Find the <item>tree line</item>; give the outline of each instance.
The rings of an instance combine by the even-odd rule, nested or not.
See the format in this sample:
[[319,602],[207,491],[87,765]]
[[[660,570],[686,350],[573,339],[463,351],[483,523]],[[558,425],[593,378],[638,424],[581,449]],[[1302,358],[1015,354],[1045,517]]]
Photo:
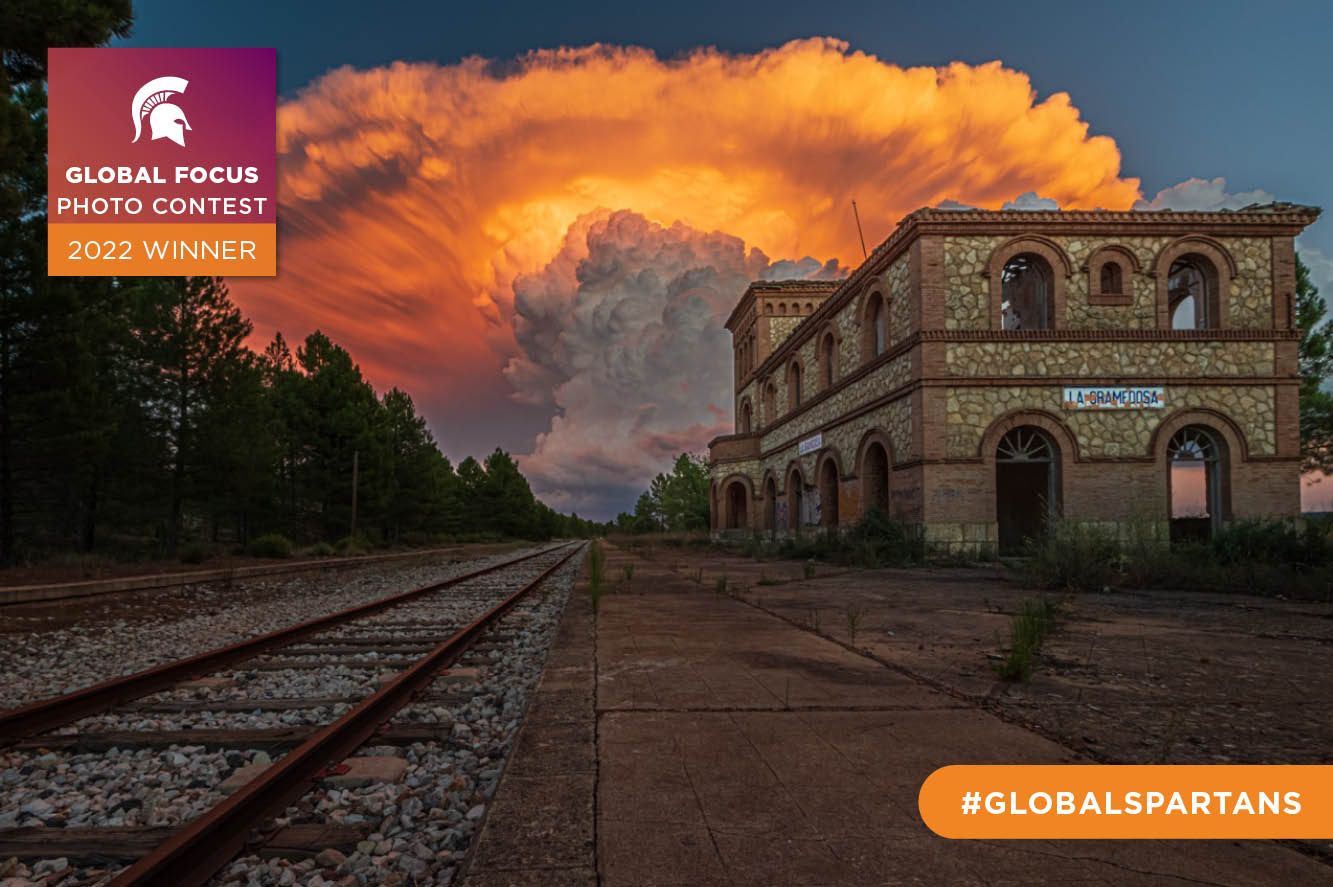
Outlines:
[[676,459],[670,472],[658,474],[638,499],[633,512],[621,512],[608,528],[620,533],[638,534],[656,532],[697,532],[709,530],[710,522],[709,497],[710,484],[707,458],[682,452]]
[[129,3],[75,0],[59,4],[19,2],[0,9],[0,30],[7,34],[0,67],[5,100],[0,108],[0,563],[9,564],[57,551],[114,548],[118,553],[168,554],[190,541],[241,542],[275,532],[302,543],[348,538],[355,518],[358,543],[424,543],[442,538],[539,538],[590,534],[597,526],[538,502],[510,454],[498,449],[483,461],[467,458],[456,467],[442,454],[409,395],[395,388],[378,397],[348,352],[317,330],[293,348],[280,335],[259,355],[245,345],[253,330],[219,278],[53,278],[46,276],[46,46],[99,45],[130,30]]

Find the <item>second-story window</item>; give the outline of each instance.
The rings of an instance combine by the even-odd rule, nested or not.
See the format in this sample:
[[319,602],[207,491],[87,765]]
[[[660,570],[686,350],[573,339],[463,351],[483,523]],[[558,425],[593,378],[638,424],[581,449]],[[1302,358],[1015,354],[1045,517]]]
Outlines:
[[871,360],[886,351],[888,340],[888,312],[884,298],[880,293],[874,292],[869,296],[865,305],[861,329],[862,351],[862,360]]
[[777,415],[776,398],[777,397],[776,386],[770,381],[764,386],[763,401],[763,421],[766,423],[771,423],[775,420]]
[[827,333],[822,340],[820,348],[820,357],[822,380],[822,385],[827,388],[833,385],[836,375],[836,343],[832,333]]
[[741,433],[750,433],[752,429],[752,411],[750,401],[746,399],[741,402],[740,417],[740,429]]
[[1023,253],[1012,258],[1005,264],[1001,273],[1002,290],[1001,311],[1002,329],[1015,331],[1022,330],[1047,329],[1051,327],[1051,270],[1044,259],[1032,253]]
[[1100,292],[1105,295],[1123,295],[1123,283],[1121,266],[1117,261],[1107,261],[1100,268]]
[[793,362],[790,366],[788,378],[788,410],[796,410],[802,403],[802,369],[799,362]]
[[1202,256],[1188,255],[1173,262],[1169,272],[1167,288],[1169,299],[1169,310],[1172,329],[1206,329],[1216,325],[1216,289],[1213,283],[1215,272],[1210,262]]

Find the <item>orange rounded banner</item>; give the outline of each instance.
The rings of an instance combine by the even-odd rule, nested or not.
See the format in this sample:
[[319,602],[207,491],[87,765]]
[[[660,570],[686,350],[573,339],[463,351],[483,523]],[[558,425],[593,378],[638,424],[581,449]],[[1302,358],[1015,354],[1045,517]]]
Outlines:
[[937,769],[924,781],[917,800],[924,823],[937,834],[951,839],[1333,839],[1333,765],[955,765]]

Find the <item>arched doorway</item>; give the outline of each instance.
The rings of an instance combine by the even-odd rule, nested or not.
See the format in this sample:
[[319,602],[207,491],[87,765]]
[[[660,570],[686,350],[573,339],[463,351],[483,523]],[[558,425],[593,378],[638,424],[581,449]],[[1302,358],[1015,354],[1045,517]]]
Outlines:
[[725,528],[730,529],[743,529],[748,525],[747,514],[747,501],[745,485],[739,481],[733,481],[726,487],[725,496],[726,509],[725,516]]
[[1168,443],[1167,451],[1170,510],[1170,537],[1172,542],[1206,541],[1221,527],[1225,509],[1224,501],[1225,447],[1220,437],[1206,426],[1190,425],[1177,432]]
[[777,529],[777,489],[775,479],[771,474],[765,482],[763,495],[764,499],[764,529],[771,532]]
[[861,469],[863,513],[876,510],[887,515],[889,508],[889,459],[886,447],[877,441],[873,441],[867,446],[862,458],[862,465]]
[[787,486],[787,522],[789,530],[797,531],[801,528],[804,502],[803,491],[803,479],[798,469],[793,469],[789,476]]
[[839,481],[837,463],[831,458],[826,458],[819,471],[820,507],[820,524],[825,527],[837,527],[839,523]]
[[996,447],[996,506],[1000,553],[1005,555],[1022,554],[1031,539],[1040,539],[1059,509],[1058,450],[1050,437],[1041,429],[1031,426],[1022,426],[1007,432]]

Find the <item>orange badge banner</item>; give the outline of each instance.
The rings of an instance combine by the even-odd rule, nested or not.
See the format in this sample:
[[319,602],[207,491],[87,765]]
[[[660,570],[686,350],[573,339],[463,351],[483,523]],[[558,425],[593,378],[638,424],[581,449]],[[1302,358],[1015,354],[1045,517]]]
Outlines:
[[917,800],[923,821],[936,835],[961,839],[1333,839],[1333,766],[1303,765],[958,765],[938,769],[924,781]]

